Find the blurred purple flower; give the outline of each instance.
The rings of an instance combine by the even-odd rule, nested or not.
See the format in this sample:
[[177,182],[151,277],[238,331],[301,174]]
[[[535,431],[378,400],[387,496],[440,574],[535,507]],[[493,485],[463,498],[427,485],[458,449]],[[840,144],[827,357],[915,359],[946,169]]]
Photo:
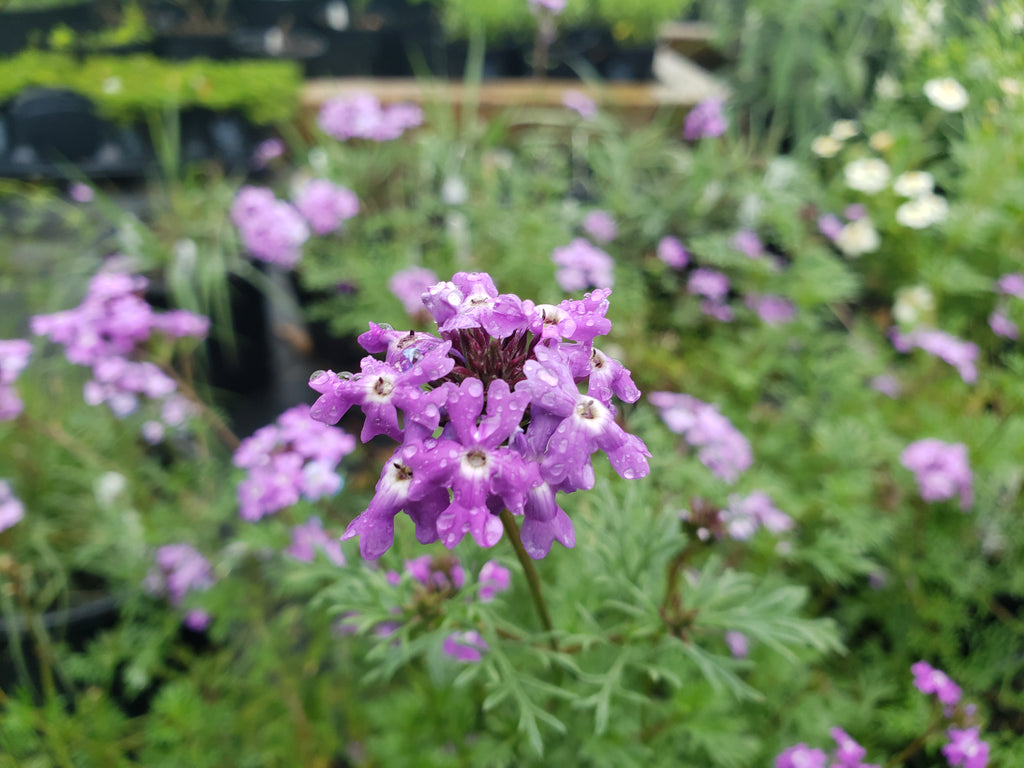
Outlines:
[[959,497],[960,508],[965,511],[969,510],[973,503],[972,474],[968,460],[967,447],[961,443],[951,444],[932,438],[917,441],[909,445],[900,455],[900,463],[914,474],[922,499],[928,502],[935,502]]
[[583,119],[588,120],[596,116],[598,109],[596,102],[590,97],[584,93],[578,90],[568,90],[563,93],[562,98],[562,103],[565,107],[574,111],[580,115]]
[[582,226],[587,235],[598,242],[605,243],[609,242],[617,237],[618,232],[617,225],[611,214],[603,210],[596,210],[588,213],[583,219]]
[[423,294],[432,286],[438,283],[439,279],[432,270],[422,267],[409,267],[395,273],[389,280],[388,286],[391,291],[401,302],[407,314],[413,318],[426,312],[423,300]]
[[689,263],[689,253],[683,244],[678,238],[671,236],[663,236],[659,242],[657,248],[657,255],[658,259],[668,266],[675,269],[680,270],[684,269]]
[[714,138],[723,135],[729,126],[723,110],[724,100],[712,98],[698,103],[688,114],[684,123],[683,136],[688,141],[695,141],[702,138]]
[[479,662],[482,658],[482,654],[488,649],[488,645],[476,630],[463,631],[450,634],[443,642],[442,649],[445,654],[460,662]]

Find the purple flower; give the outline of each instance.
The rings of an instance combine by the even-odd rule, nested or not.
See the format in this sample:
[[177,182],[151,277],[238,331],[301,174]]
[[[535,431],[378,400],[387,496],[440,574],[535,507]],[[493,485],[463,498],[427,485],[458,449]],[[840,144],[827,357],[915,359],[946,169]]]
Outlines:
[[450,634],[443,642],[442,649],[445,654],[460,662],[471,663],[481,661],[483,652],[488,649],[488,645],[476,630],[463,631]]
[[934,694],[944,705],[954,706],[959,702],[962,692],[960,687],[955,683],[943,672],[933,667],[923,660],[917,662],[910,667],[914,677],[914,686],[923,693],[929,695]]
[[[254,521],[297,503],[302,497],[313,500],[336,494],[343,487],[343,480],[337,469],[338,462],[355,449],[355,440],[342,429],[326,425],[311,418],[309,405],[298,405],[282,413],[274,424],[264,426],[240,442],[233,457],[235,466],[245,469],[247,474],[237,487],[240,517]],[[309,541],[310,530],[303,533]]]
[[385,106],[374,96],[369,94],[359,94],[348,97],[340,97],[327,101],[320,110],[318,121],[321,129],[330,136],[340,141],[356,138],[380,142],[398,139],[406,130],[422,125],[424,112],[417,106],[410,103],[401,103]]
[[688,443],[698,448],[698,459],[718,477],[731,485],[752,463],[752,456],[749,442],[735,428],[728,419],[719,413],[716,407],[688,395],[662,391],[650,393],[649,401],[661,410],[661,417],[671,431],[683,436]]
[[730,537],[737,540],[745,540],[750,538],[758,528],[763,527],[772,533],[780,533],[790,530],[793,526],[792,518],[775,507],[767,494],[761,491],[757,491],[745,497],[734,495],[729,497],[727,509],[723,511],[722,520]]
[[965,383],[974,383],[977,379],[977,370],[976,363],[979,353],[978,346],[971,342],[964,341],[942,331],[925,328],[915,329],[905,334],[894,328],[889,331],[894,347],[899,351],[905,353],[916,347],[931,355],[938,357],[956,369]]
[[252,159],[252,166],[257,169],[261,169],[265,167],[273,160],[283,155],[285,151],[285,144],[280,138],[274,137],[265,140],[258,144],[254,151]]
[[23,403],[13,386],[21,372],[27,365],[32,351],[30,342],[20,339],[0,340],[0,421],[11,420],[20,414],[23,409]]
[[996,283],[996,290],[1001,293],[1018,298],[1024,299],[1024,274],[1020,273],[1008,273],[1001,276]]
[[353,217],[359,212],[360,206],[358,198],[351,190],[324,179],[316,179],[305,185],[296,197],[295,206],[316,234],[323,235],[339,229],[345,221]]
[[898,378],[891,374],[881,374],[873,377],[869,382],[869,386],[873,389],[893,399],[899,397],[902,391],[902,387]]
[[603,210],[596,210],[588,213],[583,219],[582,226],[587,235],[598,242],[605,243],[612,241],[617,237],[618,233],[617,225],[611,214]]
[[749,642],[746,635],[737,631],[727,631],[723,637],[733,657],[739,659],[746,658],[749,653]]
[[[150,593],[167,597],[173,606],[180,607],[189,593],[207,591],[215,582],[212,567],[205,557],[189,544],[177,543],[160,547],[156,553],[154,566],[147,575],[144,584]],[[210,624],[210,616],[200,608],[187,611],[183,621],[190,628],[198,632],[204,629]]]
[[942,747],[942,752],[950,766],[963,766],[963,768],[986,768],[989,757],[989,745],[985,742],[980,740],[978,727],[963,729],[950,728],[947,732],[950,742]]
[[478,597],[481,602],[491,602],[497,594],[509,590],[511,583],[511,575],[509,570],[492,560],[486,562],[482,567],[478,577],[479,586]]
[[911,443],[901,454],[899,463],[914,473],[921,497],[928,502],[935,502],[959,497],[960,508],[964,511],[969,510],[973,503],[972,474],[968,462],[967,447],[961,443],[952,444],[930,438]]
[[855,221],[866,218],[868,214],[867,208],[862,203],[854,203],[847,206],[844,210],[844,215],[847,220],[851,221]]
[[431,287],[438,283],[438,278],[432,270],[422,267],[411,267],[395,273],[388,282],[388,286],[391,291],[401,302],[407,314],[414,317],[424,312],[423,294]]
[[286,269],[292,269],[301,258],[303,245],[309,237],[309,228],[299,211],[287,202],[274,199],[252,213],[243,208],[236,221],[243,244],[251,256],[257,260],[278,265]]
[[312,517],[306,523],[293,527],[291,544],[286,551],[290,556],[305,562],[314,562],[318,550],[324,553],[330,561],[336,565],[341,566],[345,564],[345,559],[341,549],[339,540],[325,532],[319,517]]
[[689,253],[679,239],[671,236],[664,236],[659,242],[657,248],[657,258],[672,269],[682,270],[689,264]]
[[315,372],[309,383],[321,396],[311,410],[316,419],[333,424],[355,404],[365,412],[363,439],[383,434],[403,442],[383,468],[371,505],[349,525],[342,540],[359,536],[362,556],[374,560],[393,545],[395,515],[404,510],[413,520],[421,544],[439,540],[451,549],[469,533],[480,546],[491,547],[502,537],[501,511],[523,516],[522,544],[534,558],[544,557],[555,540],[570,548],[575,543],[572,523],[556,501],[556,495],[594,486],[590,456],[604,449],[614,469],[625,478],[644,477],[649,471],[647,446],[614,423],[613,394],[630,403],[640,397],[627,369],[592,346],[595,337],[609,332],[608,289],[595,290],[579,300],[566,300],[557,305],[538,305],[509,294],[500,294],[488,274],[458,272],[450,282],[438,283],[422,294],[425,307],[437,322],[440,336],[371,325],[358,341],[371,353],[384,353],[385,359],[363,358],[360,375]]
[[823,750],[810,748],[806,744],[800,743],[785,750],[776,757],[775,768],[826,768],[827,756]]
[[92,201],[94,197],[94,191],[89,185],[79,182],[75,182],[70,185],[68,189],[68,193],[72,200],[79,203],[87,203]]
[[594,100],[584,93],[577,90],[568,90],[563,93],[562,98],[562,104],[567,108],[577,112],[584,120],[589,120],[596,116],[598,109],[597,105]]
[[728,277],[724,273],[708,268],[697,268],[690,276],[687,283],[687,291],[692,295],[704,297],[716,303],[722,302],[728,294],[730,285]]
[[842,230],[844,225],[841,219],[833,214],[824,214],[818,218],[817,222],[818,228],[822,235],[834,242],[837,238]]
[[1019,327],[1002,311],[997,309],[991,313],[988,319],[989,325],[992,331],[997,335],[1014,340],[1018,339],[1019,333]]
[[835,768],[862,768],[862,761],[866,754],[866,749],[860,745],[840,727],[834,727],[830,730],[830,734],[837,744],[835,759],[838,764]]
[[465,572],[458,560],[454,557],[449,555],[438,557],[428,554],[405,562],[404,569],[409,575],[429,590],[434,592],[455,591],[461,589],[465,583]]
[[584,238],[576,238],[569,245],[555,248],[552,253],[552,260],[558,268],[556,272],[556,280],[565,291],[585,290],[590,287],[609,288],[614,285],[614,262],[611,256]]
[[0,480],[0,532],[10,528],[22,520],[24,516],[24,508],[23,504],[13,493],[7,480]]
[[688,141],[695,141],[702,138],[714,138],[723,135],[729,126],[723,110],[724,100],[712,98],[698,103],[687,115],[684,123],[683,136]]
[[793,320],[796,314],[796,308],[789,300],[781,296],[750,294],[745,297],[745,305],[756,313],[761,321],[770,325],[784,324]]
[[749,258],[756,259],[762,256],[765,251],[764,245],[758,236],[753,230],[747,229],[742,229],[735,234],[730,243],[733,248],[738,251],[745,254]]

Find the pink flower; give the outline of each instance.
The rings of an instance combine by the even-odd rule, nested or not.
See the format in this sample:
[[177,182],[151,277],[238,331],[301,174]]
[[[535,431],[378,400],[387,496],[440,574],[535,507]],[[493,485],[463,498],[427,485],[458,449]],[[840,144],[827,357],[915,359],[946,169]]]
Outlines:
[[688,252],[680,240],[672,236],[664,236],[659,242],[657,248],[657,255],[658,259],[668,266],[675,269],[680,270],[684,269],[689,263],[689,256]]
[[562,96],[562,104],[567,108],[577,112],[584,120],[589,120],[596,116],[598,109],[596,102],[584,93],[577,90],[570,90],[564,92]]
[[493,561],[488,561],[482,567],[478,578],[479,584],[478,595],[480,602],[491,602],[498,593],[506,591],[510,588],[511,580],[511,575],[508,569]]
[[1001,276],[996,283],[996,290],[1001,293],[1019,298],[1024,299],[1024,274],[1020,273],[1009,273]]
[[724,103],[721,99],[712,99],[703,100],[688,113],[684,123],[683,136],[688,141],[695,141],[702,138],[714,138],[723,135],[729,126],[723,111]]
[[24,507],[22,503],[18,498],[14,496],[9,484],[6,480],[0,480],[0,532],[7,530],[22,520],[24,516]]
[[979,739],[979,727],[964,729],[951,728],[946,732],[951,741],[942,748],[942,752],[951,766],[963,766],[963,768],[986,768],[989,757],[989,745]]
[[316,234],[322,235],[335,231],[347,220],[353,217],[359,212],[360,206],[358,198],[351,190],[324,179],[317,179],[305,185],[295,200],[296,207]]
[[758,236],[753,230],[747,229],[742,229],[735,234],[730,243],[733,248],[745,254],[748,258],[755,259],[761,257],[765,251],[764,245]]
[[424,312],[425,308],[422,297],[427,290],[440,281],[432,270],[422,267],[411,267],[395,273],[388,282],[388,286],[391,291],[401,302],[407,314],[413,317]]
[[1002,311],[997,309],[991,313],[988,319],[989,325],[992,331],[998,335],[1015,341],[1019,335],[1019,327]]
[[757,314],[761,321],[770,325],[784,324],[793,320],[796,314],[796,308],[789,300],[779,296],[750,294],[745,299],[746,305]]
[[555,279],[563,289],[569,291],[578,291],[590,288],[611,288],[614,283],[614,263],[611,256],[584,238],[576,238],[569,245],[557,248],[552,253],[552,259],[558,268]]
[[973,505],[972,474],[968,461],[967,447],[962,443],[950,444],[937,439],[929,438],[912,443],[901,454],[899,463],[914,473],[922,499],[928,502],[933,502],[951,499],[955,496],[959,496],[960,508],[965,512]]
[[614,219],[607,211],[599,210],[595,210],[587,214],[584,219],[582,225],[584,230],[590,237],[599,242],[606,243],[615,239],[618,233],[617,225]]
[[75,182],[70,185],[67,192],[73,201],[81,203],[87,203],[93,200],[94,196],[94,191],[89,185],[79,182]]
[[483,652],[488,649],[488,645],[476,630],[470,630],[463,632],[457,632],[450,635],[443,641],[442,649],[445,654],[460,662],[471,663],[481,661]]

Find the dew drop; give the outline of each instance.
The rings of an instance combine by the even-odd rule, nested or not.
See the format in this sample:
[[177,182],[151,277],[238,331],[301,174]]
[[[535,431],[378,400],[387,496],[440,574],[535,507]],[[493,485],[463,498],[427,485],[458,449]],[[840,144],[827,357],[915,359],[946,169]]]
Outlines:
[[324,370],[316,370],[311,374],[309,378],[309,382],[311,383],[315,382],[318,378],[327,376],[327,372]]

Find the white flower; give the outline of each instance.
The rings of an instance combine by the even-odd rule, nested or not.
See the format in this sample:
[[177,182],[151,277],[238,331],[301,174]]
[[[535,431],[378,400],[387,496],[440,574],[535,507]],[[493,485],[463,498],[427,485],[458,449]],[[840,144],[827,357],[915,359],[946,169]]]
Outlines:
[[878,97],[882,99],[891,100],[898,99],[902,94],[902,87],[899,81],[888,73],[884,73],[877,78],[875,85],[875,92]]
[[868,194],[875,194],[887,186],[890,176],[890,171],[887,165],[883,160],[875,158],[862,158],[847,164],[844,169],[844,173],[847,185],[852,189]]
[[881,152],[886,152],[894,145],[895,140],[892,134],[886,130],[881,130],[871,135],[869,142],[869,146],[876,151]]
[[1024,12],[1015,11],[1007,15],[1007,25],[1010,30],[1016,32],[1024,31]]
[[329,158],[326,150],[321,147],[315,147],[308,151],[307,159],[312,169],[319,175],[323,175],[327,173],[329,162]]
[[1020,80],[1008,77],[1003,77],[998,80],[999,87],[1006,96],[1014,97],[1020,95],[1022,90],[1022,85]]
[[113,471],[109,471],[96,478],[94,482],[94,494],[98,503],[103,507],[107,508],[111,507],[114,503],[125,491],[127,487],[127,480],[125,476]]
[[934,188],[934,180],[932,175],[925,171],[908,171],[898,176],[894,181],[893,188],[898,195],[909,198],[915,198],[931,193]]
[[463,179],[459,176],[447,176],[444,181],[441,190],[441,198],[447,205],[456,206],[464,204],[468,199],[469,194],[467,185]]
[[835,244],[846,257],[854,258],[877,250],[880,244],[880,238],[869,217],[865,217],[844,225],[835,240]]
[[907,326],[914,326],[925,316],[929,316],[935,311],[935,297],[927,286],[915,286],[901,289],[897,292],[892,315],[899,324]]
[[969,102],[969,96],[966,90],[957,80],[948,77],[929,80],[924,85],[924,94],[933,105],[947,112],[957,112],[963,110]]
[[852,120],[845,119],[834,121],[829,135],[838,142],[842,142],[854,137],[859,133],[859,129],[857,123]]
[[842,146],[839,140],[830,135],[817,136],[811,143],[810,147],[813,154],[822,158],[829,158],[833,157],[838,153]]
[[948,214],[948,204],[944,197],[929,193],[915,198],[903,204],[896,210],[895,217],[898,223],[904,226],[915,229],[922,229],[945,220]]

